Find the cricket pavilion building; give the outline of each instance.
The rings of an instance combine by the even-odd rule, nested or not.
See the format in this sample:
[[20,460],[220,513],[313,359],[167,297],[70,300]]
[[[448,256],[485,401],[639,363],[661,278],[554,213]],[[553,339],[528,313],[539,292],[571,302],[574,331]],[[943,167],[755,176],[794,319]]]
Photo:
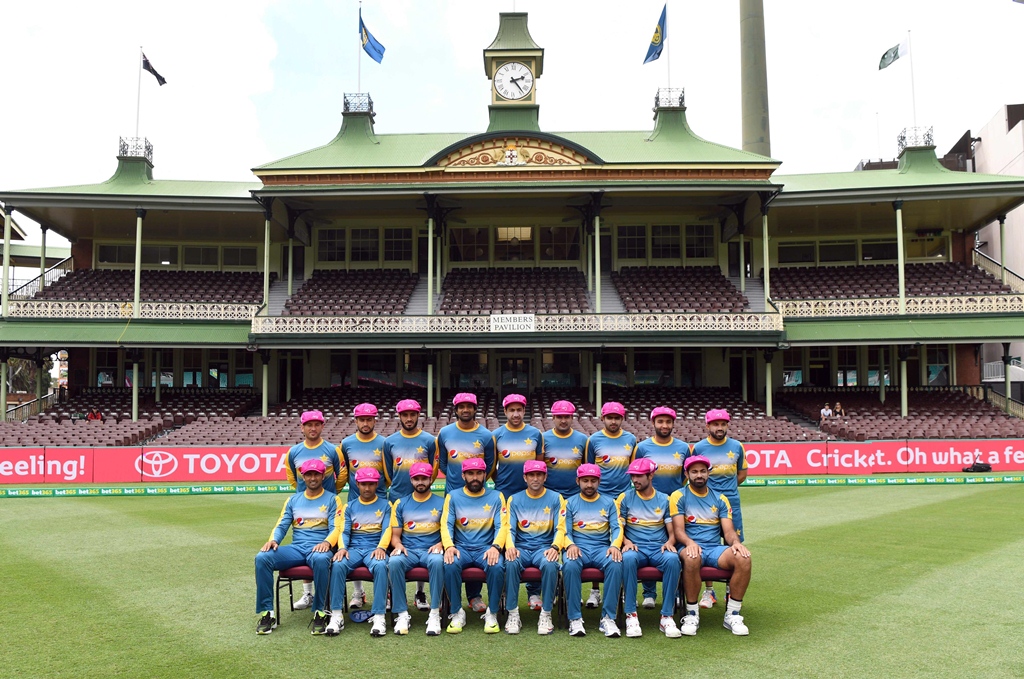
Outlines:
[[494,403],[510,392],[529,393],[535,419],[556,396],[568,395],[591,415],[612,396],[631,405],[639,422],[653,399],[671,400],[696,422],[709,395],[762,421],[764,436],[788,436],[775,412],[780,394],[870,388],[874,401],[899,401],[902,416],[912,410],[915,390],[981,384],[980,345],[1024,337],[1024,281],[975,250],[975,233],[1024,202],[1024,178],[955,171],[924,134],[911,130],[891,168],[784,177],[777,159],[705,140],[689,127],[683,90],[660,90],[654,98],[653,123],[636,131],[562,132],[541,129],[538,112],[546,63],[522,13],[505,13],[483,57],[484,74],[492,82],[488,129],[465,133],[388,134],[377,128],[369,94],[346,94],[339,133],[323,146],[256,167],[254,183],[158,179],[148,141],[122,139],[113,176],[98,184],[0,192],[9,231],[12,214],[21,213],[71,241],[71,255],[22,288],[3,290],[0,353],[27,358],[67,350],[71,398],[98,399],[104,389],[131,401],[131,417],[178,391],[251,393],[249,417],[283,414],[358,387],[415,392],[431,419],[443,414],[449,390],[475,390],[495,417]]

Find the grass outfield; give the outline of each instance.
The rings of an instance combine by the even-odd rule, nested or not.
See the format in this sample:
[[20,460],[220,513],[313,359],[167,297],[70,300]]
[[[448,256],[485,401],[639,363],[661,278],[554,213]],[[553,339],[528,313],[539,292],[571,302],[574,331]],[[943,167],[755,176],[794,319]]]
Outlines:
[[704,612],[698,637],[670,640],[657,633],[657,611],[641,611],[644,639],[604,639],[597,631],[597,611],[585,611],[589,636],[575,640],[559,629],[552,638],[535,635],[536,613],[526,611],[521,636],[485,635],[475,615],[461,636],[423,636],[424,613],[414,612],[414,631],[407,637],[370,638],[368,625],[350,623],[338,638],[312,637],[307,628],[310,612],[283,613],[282,625],[270,636],[255,635],[253,556],[271,529],[285,495],[18,499],[1,501],[0,676],[309,677],[331,676],[403,677],[418,669],[430,676],[516,677],[601,676],[677,677],[692,671],[714,677],[1024,676],[1024,596],[1024,489],[1015,484],[981,484],[972,486],[751,488],[743,492],[744,519],[754,560],[754,576],[742,611],[752,632],[748,638],[734,637],[721,627],[723,604]]

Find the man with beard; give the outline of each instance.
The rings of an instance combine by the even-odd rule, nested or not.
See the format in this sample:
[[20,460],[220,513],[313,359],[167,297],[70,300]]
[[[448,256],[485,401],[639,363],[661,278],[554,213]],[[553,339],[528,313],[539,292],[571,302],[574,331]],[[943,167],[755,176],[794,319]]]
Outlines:
[[670,500],[670,510],[676,539],[681,547],[686,612],[681,620],[681,633],[693,637],[699,628],[699,607],[697,599],[700,588],[700,570],[703,565],[732,571],[723,626],[735,635],[748,635],[749,631],[740,612],[743,598],[751,576],[751,554],[741,542],[733,524],[731,503],[724,493],[716,494],[709,486],[710,459],[694,454],[685,463],[688,485],[674,494]]
[[343,610],[347,576],[360,565],[367,567],[373,577],[374,595],[370,611],[372,615],[371,636],[378,637],[386,635],[386,620],[385,616],[388,581],[386,548],[391,544],[391,505],[378,494],[380,475],[376,469],[366,467],[358,470],[354,476],[358,495],[350,500],[339,512],[336,522],[342,526],[330,579],[331,595],[331,616],[324,632],[330,636],[337,635],[344,627]]
[[[541,570],[539,605],[538,635],[552,634],[554,628],[551,615],[558,576],[560,551],[565,532],[565,502],[560,495],[544,487],[548,467],[543,461],[529,460],[524,465],[525,489],[509,497],[507,504],[505,552],[506,602],[509,614],[505,627],[506,634],[519,634],[522,625],[518,607],[520,579],[524,568],[532,566]],[[535,595],[530,595],[532,609],[532,600]]]
[[[747,464],[743,444],[727,436],[731,416],[726,409],[713,409],[706,412],[706,427],[709,434],[707,438],[694,444],[689,455],[700,455],[709,460],[708,486],[714,495],[724,494],[731,504],[733,524],[741,542],[744,538],[742,518],[738,488],[747,478]],[[712,582],[706,582],[700,602],[702,608],[712,608],[717,600]]]
[[619,638],[620,632],[614,620],[621,590],[622,574],[622,529],[618,509],[614,499],[598,492],[602,471],[596,464],[582,464],[576,472],[581,493],[566,500],[566,506],[563,575],[570,636],[586,636],[581,610],[582,569],[586,567],[599,568],[603,573],[606,592],[599,629],[609,638]]
[[[633,457],[637,441],[633,434],[622,429],[622,424],[625,417],[625,408],[620,402],[606,402],[601,411],[604,428],[590,436],[587,452],[587,462],[596,465],[601,471],[599,493],[613,500],[628,489],[631,484],[626,470]],[[597,608],[601,602],[601,594],[598,586],[594,584],[586,602],[586,608]]]
[[[656,468],[652,484],[656,490],[668,496],[683,486],[682,464],[690,449],[688,444],[672,436],[672,432],[677,416],[674,410],[666,406],[660,406],[653,409],[650,414],[650,419],[654,427],[655,435],[637,444],[634,459],[647,458],[654,462]],[[643,608],[652,609],[656,607],[656,588],[654,582],[644,581],[643,586]],[[675,597],[674,593],[666,593],[665,598]]]
[[[473,393],[458,393],[453,399],[457,420],[441,429],[437,436],[438,454],[437,460],[440,472],[445,475],[445,495],[450,494],[464,485],[462,466],[467,459],[483,459],[487,476],[494,472],[495,448],[494,439],[491,432],[476,422],[477,398]],[[472,610],[477,613],[483,613],[486,607],[481,596],[482,585],[476,582],[466,583],[466,593]]]
[[670,529],[669,496],[653,487],[655,464],[648,458],[637,458],[627,468],[634,487],[618,497],[616,501],[624,527],[623,566],[623,579],[625,591],[624,607],[627,637],[641,637],[642,633],[637,615],[636,588],[638,568],[647,564],[662,571],[663,604],[661,611],[660,629],[668,638],[678,638],[680,634],[673,617],[676,591],[678,586],[681,567],[673,534]]
[[408,634],[411,621],[406,598],[406,575],[413,567],[426,567],[429,574],[430,596],[429,613],[426,625],[426,635],[439,636],[441,629],[440,612],[443,584],[443,550],[440,528],[444,502],[442,498],[432,493],[430,488],[433,471],[432,466],[424,462],[418,462],[412,465],[408,473],[413,491],[410,495],[396,499],[392,508],[391,529],[391,541],[392,551],[388,566],[392,597],[392,612],[396,615],[394,633],[402,636]]
[[[410,477],[410,471],[414,464],[425,463],[434,467],[437,459],[437,442],[435,437],[421,429],[419,425],[421,406],[415,399],[404,399],[395,406],[400,423],[400,429],[384,440],[384,466],[388,471],[391,482],[389,489],[389,497],[391,501],[409,496],[414,490]],[[428,606],[423,582],[417,582],[415,597],[415,605],[420,610],[428,610]],[[437,475],[435,471],[430,480]],[[435,524],[439,517],[435,517]]]
[[450,493],[444,500],[441,524],[442,543],[444,547],[444,570],[445,588],[450,598],[452,611],[447,632],[451,634],[461,633],[466,623],[466,614],[462,606],[462,568],[473,566],[485,570],[488,592],[488,603],[484,617],[484,632],[489,634],[501,631],[496,616],[498,603],[504,580],[504,560],[500,551],[503,547],[504,499],[497,491],[485,488],[484,484],[487,474],[486,464],[482,458],[474,457],[463,461],[461,466],[464,485]]
[[[285,456],[285,463],[287,480],[297,492],[306,489],[301,473],[296,473],[305,461],[312,459],[319,459],[324,463],[323,488],[330,493],[337,494],[339,486],[343,488],[348,479],[348,470],[341,464],[335,445],[326,441],[322,437],[325,419],[320,410],[303,411],[300,420],[303,440],[289,449]],[[307,580],[303,585],[303,596],[292,605],[295,610],[308,609],[313,603],[313,583]]]
[[[278,523],[269,539],[261,548],[255,559],[256,599],[257,613],[260,617],[257,626],[257,634],[270,634],[277,625],[273,603],[273,572],[307,564],[313,570],[316,593],[312,603],[315,609],[313,634],[321,634],[327,618],[323,611],[331,569],[331,550],[336,543],[335,517],[338,510],[337,495],[323,488],[325,465],[319,458],[305,460],[299,470],[305,487],[288,498],[284,504]],[[292,543],[280,546],[290,527],[293,531]]]
[[[340,460],[348,468],[348,478],[353,479],[359,469],[374,469],[383,480],[377,487],[377,496],[387,500],[387,490],[390,483],[389,471],[384,462],[384,448],[385,438],[375,431],[378,414],[376,406],[369,403],[363,403],[356,406],[353,412],[357,431],[344,439],[338,449]],[[350,609],[358,609],[364,605],[366,598],[362,582],[356,581],[352,597],[348,604]],[[348,497],[349,501],[357,497],[359,493],[350,483]]]
[[572,424],[576,409],[570,401],[561,400],[552,404],[551,413],[555,428],[545,434],[543,442],[543,458],[549,468],[545,484],[546,488],[559,494],[566,499],[579,493],[576,473],[579,466],[585,462],[588,444],[587,435],[573,429]]

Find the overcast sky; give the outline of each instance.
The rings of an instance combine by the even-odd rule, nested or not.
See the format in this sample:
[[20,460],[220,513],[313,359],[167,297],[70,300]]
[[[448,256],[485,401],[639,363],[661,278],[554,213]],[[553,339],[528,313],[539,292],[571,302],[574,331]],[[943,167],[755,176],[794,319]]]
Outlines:
[[[152,76],[142,72],[140,134],[153,142],[157,178],[253,180],[250,168],[328,142],[338,131],[343,92],[357,92],[357,1],[319,0],[23,2],[0,0],[0,78],[7,101],[0,115],[0,190],[101,182],[113,174],[118,136],[135,136],[139,45],[168,83],[160,88]],[[544,73],[537,84],[541,126],[545,131],[650,129],[652,100],[658,87],[672,86],[685,87],[689,121],[697,134],[715,142],[740,147],[739,13],[737,0],[669,0],[668,47],[658,62],[642,64],[663,0],[543,0],[365,0],[362,17],[387,52],[380,66],[363,54],[360,87],[374,97],[377,133],[479,132],[487,128],[488,85],[481,52],[495,36],[499,11],[527,11],[532,38],[545,49]],[[825,2],[821,0],[765,0],[772,156],[784,162],[778,174],[852,170],[862,157],[895,157],[897,132],[914,123],[909,58],[878,72],[881,54],[911,34],[917,125],[933,127],[939,152],[946,152],[968,128],[977,131],[1007,103],[1024,103],[1024,80],[1020,73],[1019,42],[1024,30],[1024,5],[1007,0]],[[39,232],[22,217],[32,243]]]

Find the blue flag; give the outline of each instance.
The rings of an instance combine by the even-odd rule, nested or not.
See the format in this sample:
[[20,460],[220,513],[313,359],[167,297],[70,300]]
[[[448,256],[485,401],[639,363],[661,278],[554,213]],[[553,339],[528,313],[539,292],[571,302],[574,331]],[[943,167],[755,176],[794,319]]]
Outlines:
[[647,54],[643,63],[645,64],[658,59],[661,55],[667,36],[667,3],[666,3],[654,32]]
[[360,8],[359,15],[359,25],[361,45],[364,51],[377,63],[381,63],[385,52],[385,47],[376,40],[366,27],[362,19]]

